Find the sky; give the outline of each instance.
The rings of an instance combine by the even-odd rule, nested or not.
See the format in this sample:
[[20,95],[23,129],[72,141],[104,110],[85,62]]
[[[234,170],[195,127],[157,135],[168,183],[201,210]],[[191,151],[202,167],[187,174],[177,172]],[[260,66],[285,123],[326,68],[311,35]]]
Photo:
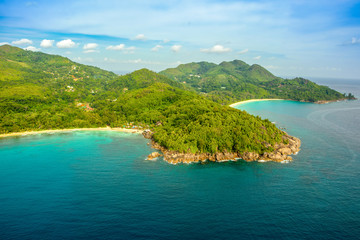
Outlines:
[[123,74],[146,67],[156,72],[185,63],[204,61],[216,63],[238,59],[251,64],[260,64],[276,75],[284,77],[311,77],[360,79],[360,1],[350,0],[288,0],[199,0],[195,1],[159,0],[134,0],[130,1],[114,0],[80,0],[44,1],[0,0],[0,45],[7,44],[23,48],[30,51],[39,51],[63,56],[80,63],[101,67],[119,74]]

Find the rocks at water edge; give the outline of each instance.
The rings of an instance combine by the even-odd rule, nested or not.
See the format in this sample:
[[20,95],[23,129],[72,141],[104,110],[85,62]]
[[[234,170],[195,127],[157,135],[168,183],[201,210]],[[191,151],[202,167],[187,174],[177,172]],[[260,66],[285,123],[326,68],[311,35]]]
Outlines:
[[145,138],[150,139],[152,138],[153,134],[154,133],[149,130],[146,130],[142,132],[142,134]]
[[287,161],[291,161],[292,157],[289,155],[295,154],[300,151],[301,142],[298,138],[284,134],[283,139],[287,144],[282,143],[278,144],[275,144],[273,152],[267,152],[260,154],[253,152],[242,152],[244,153],[229,152],[225,151],[212,154],[208,153],[181,153],[174,151],[169,150],[161,146],[157,142],[152,141],[152,146],[156,149],[161,150],[164,156],[164,160],[172,164],[185,163],[198,163],[208,161],[218,162],[231,161],[236,161],[242,159],[248,162],[261,160],[262,162],[271,161],[278,162]]
[[152,152],[154,153],[149,154],[147,158],[147,160],[154,160],[156,158],[163,155],[161,155],[161,154],[157,152]]

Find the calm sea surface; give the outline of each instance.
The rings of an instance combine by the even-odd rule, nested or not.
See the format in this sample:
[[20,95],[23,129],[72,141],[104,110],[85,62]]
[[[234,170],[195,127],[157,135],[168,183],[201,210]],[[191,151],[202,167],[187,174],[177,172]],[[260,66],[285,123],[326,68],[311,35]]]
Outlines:
[[[236,107],[271,120],[290,134],[302,139],[302,149],[290,164],[232,162],[217,164],[170,165],[160,159],[156,161],[145,161],[146,156],[154,150],[147,145],[148,141],[139,135],[113,132],[90,132],[82,131],[0,139],[0,239],[360,239],[360,101],[347,101],[321,105],[288,101],[250,102]],[[333,81],[326,84],[342,92],[351,92],[360,98],[360,85],[356,82]]]

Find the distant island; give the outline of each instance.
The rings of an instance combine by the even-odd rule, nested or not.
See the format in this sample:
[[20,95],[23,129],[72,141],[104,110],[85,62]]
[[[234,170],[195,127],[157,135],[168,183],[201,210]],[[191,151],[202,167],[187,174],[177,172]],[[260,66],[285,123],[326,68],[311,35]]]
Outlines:
[[162,151],[165,160],[171,163],[236,160],[240,158],[246,161],[291,161],[290,155],[299,152],[300,140],[280,130],[270,121],[227,106],[227,104],[252,98],[279,98],[313,102],[338,100],[355,98],[350,94],[346,95],[304,79],[285,80],[274,76],[259,65],[250,66],[240,61],[224,62],[219,65],[204,62],[181,65],[177,68],[165,70],[159,74],[146,69],[142,69],[122,76],[95,67],[79,64],[60,56],[28,51],[8,45],[2,45],[0,49],[0,134],[60,129],[103,128],[131,129],[143,132],[144,136],[151,139],[154,147]]

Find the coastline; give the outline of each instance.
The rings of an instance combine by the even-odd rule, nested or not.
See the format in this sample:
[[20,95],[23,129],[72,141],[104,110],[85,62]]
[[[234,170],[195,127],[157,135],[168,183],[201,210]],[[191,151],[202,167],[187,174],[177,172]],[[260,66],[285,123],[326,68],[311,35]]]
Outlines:
[[[283,138],[289,140],[288,144],[279,143],[274,146],[275,150],[272,152],[262,154],[258,154],[254,152],[235,153],[224,151],[226,152],[218,152],[213,154],[207,153],[194,154],[188,153],[181,153],[169,150],[161,146],[152,140],[152,147],[155,149],[160,150],[163,154],[165,161],[171,164],[186,163],[198,163],[208,161],[216,162],[235,161],[242,159],[248,162],[254,161],[265,162],[269,161],[278,162],[288,162],[292,160],[291,155],[295,155],[300,149],[301,142],[298,138],[290,136],[286,134]],[[110,131],[131,133],[142,134],[145,138],[152,139],[152,132],[135,129],[120,128],[100,127],[98,128],[85,128],[63,129],[53,129],[37,131],[29,131],[0,134],[0,138],[34,135],[44,133],[49,133],[47,134],[64,132],[85,131]],[[147,160],[155,158],[153,157]]]
[[286,100],[284,99],[249,99],[251,100],[246,100],[234,103],[228,106],[232,107],[236,107],[235,106],[251,102],[266,101],[273,101]]
[[233,107],[247,103],[253,102],[264,101],[277,101],[282,100],[293,101],[309,103],[320,104],[325,104],[335,102],[337,102],[349,100],[350,99],[342,98],[344,99],[330,100],[321,100],[314,102],[306,101],[302,100],[298,100],[280,99],[254,99],[246,100],[234,103],[227,106]]
[[[212,162],[216,162],[237,161],[241,159],[247,162],[274,162],[287,163],[293,160],[292,159],[291,155],[296,155],[300,151],[301,143],[300,139],[286,134],[283,136],[283,140],[287,140],[289,142],[287,144],[281,143],[275,143],[273,152],[265,152],[261,154],[254,152],[229,152],[225,150],[224,152],[208,153],[183,153],[167,149],[152,140],[152,146],[153,148],[161,151],[165,161],[169,163],[174,165],[182,163],[186,164],[195,163],[203,163],[208,161]],[[154,157],[150,156],[157,153],[156,152],[148,155],[148,160],[152,160]]]
[[0,138],[10,137],[17,136],[23,136],[39,134],[44,133],[56,133],[63,132],[82,131],[111,131],[122,132],[133,133],[142,134],[143,132],[143,130],[134,129],[120,128],[100,127],[98,128],[85,128],[65,129],[53,129],[37,131],[14,132],[12,133],[0,134]]

